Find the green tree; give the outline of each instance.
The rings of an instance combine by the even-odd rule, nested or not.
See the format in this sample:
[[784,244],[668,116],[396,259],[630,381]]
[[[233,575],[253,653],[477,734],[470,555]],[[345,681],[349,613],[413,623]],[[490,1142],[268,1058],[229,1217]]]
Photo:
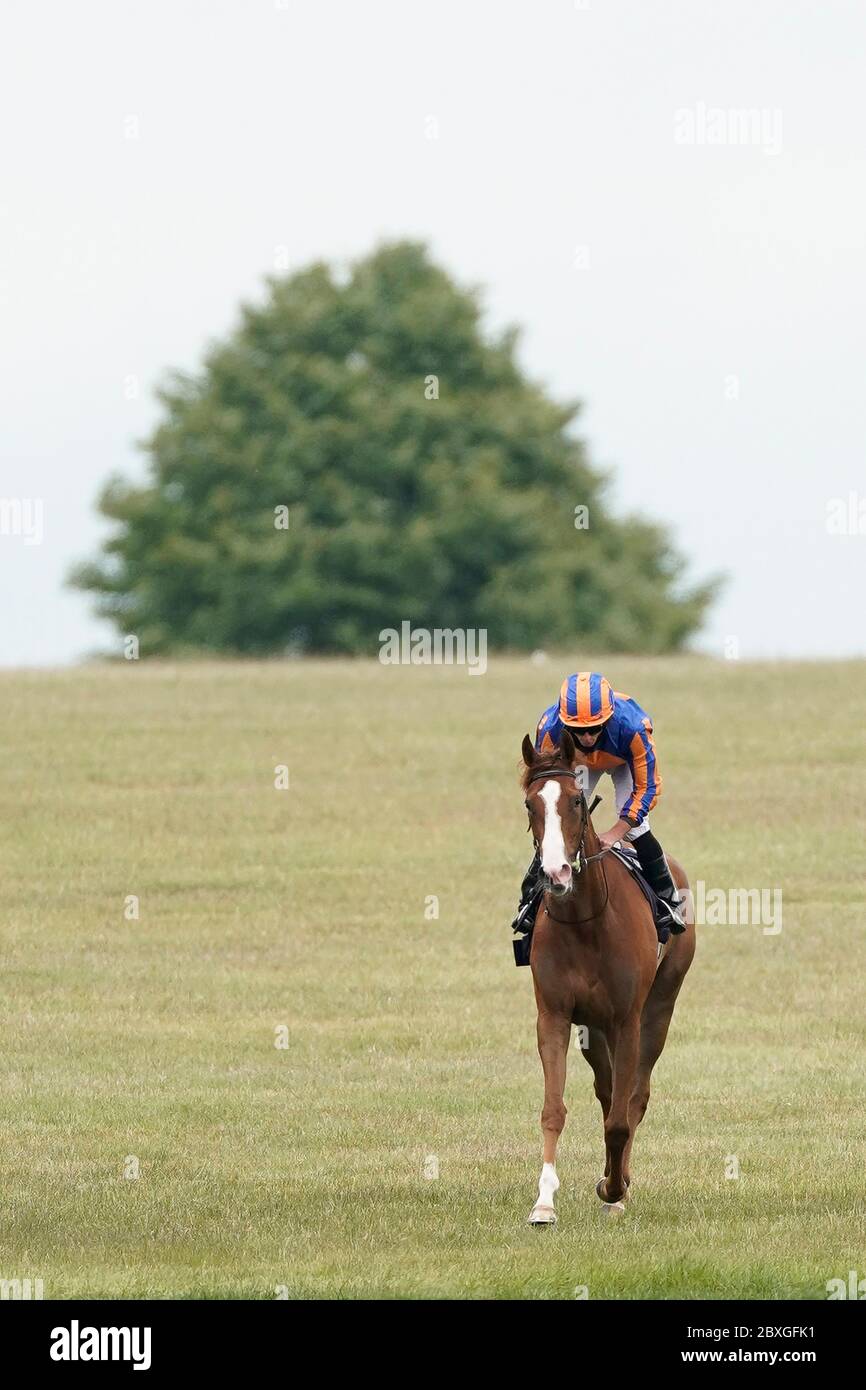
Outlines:
[[715,585],[682,587],[683,564],[660,528],[637,518],[615,519],[604,502],[605,483],[571,430],[579,406],[554,402],[523,376],[515,360],[515,331],[493,338],[482,333],[478,294],[456,286],[417,243],[380,247],[341,281],[324,262],[270,283],[265,304],[243,308],[238,330],[208,353],[200,375],[174,374],[160,394],[165,416],[146,444],[150,477],[140,487],[113,477],[100,495],[100,510],[116,524],[99,560],[78,567],[70,582],[98,595],[98,609],[152,652],[189,648],[251,653],[299,651],[374,653],[380,630],[408,619],[420,627],[485,627],[491,646],[524,648],[577,642],[606,650],[663,651],[677,648],[698,628]]

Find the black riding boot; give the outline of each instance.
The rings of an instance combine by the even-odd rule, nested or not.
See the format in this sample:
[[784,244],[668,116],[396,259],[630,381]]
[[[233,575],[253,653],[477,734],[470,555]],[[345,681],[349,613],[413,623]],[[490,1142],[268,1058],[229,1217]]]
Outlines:
[[513,947],[516,966],[528,965],[532,933],[542,893],[542,886],[540,882],[540,857],[537,852],[524,877],[521,887],[521,898],[517,913],[512,924],[512,932],[524,934],[513,937]]
[[686,930],[686,923],[682,913],[682,903],[670,872],[664,852],[659,842],[651,832],[648,831],[631,842],[637,854],[641,868],[650,886],[664,903],[670,913],[670,929],[675,934],[680,934]]

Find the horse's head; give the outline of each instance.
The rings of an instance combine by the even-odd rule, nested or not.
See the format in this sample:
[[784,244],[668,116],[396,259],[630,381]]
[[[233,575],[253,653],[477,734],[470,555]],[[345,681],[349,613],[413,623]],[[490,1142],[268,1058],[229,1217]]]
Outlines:
[[570,892],[575,866],[587,827],[589,816],[584,790],[585,763],[566,728],[562,733],[559,750],[551,754],[538,753],[528,735],[524,737],[522,748],[524,767],[522,779],[530,831],[539,854],[546,887],[558,896]]

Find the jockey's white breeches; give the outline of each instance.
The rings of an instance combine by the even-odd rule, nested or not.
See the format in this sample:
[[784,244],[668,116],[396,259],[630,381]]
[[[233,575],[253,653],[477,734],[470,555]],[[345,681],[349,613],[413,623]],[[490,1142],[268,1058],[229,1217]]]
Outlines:
[[[588,781],[586,793],[587,801],[591,801],[599,780],[602,776],[609,775],[613,783],[615,804],[618,815],[634,791],[634,784],[628,766],[624,764],[612,769],[587,769]],[[651,829],[648,817],[643,820],[639,826],[627,832],[623,838],[632,841]]]

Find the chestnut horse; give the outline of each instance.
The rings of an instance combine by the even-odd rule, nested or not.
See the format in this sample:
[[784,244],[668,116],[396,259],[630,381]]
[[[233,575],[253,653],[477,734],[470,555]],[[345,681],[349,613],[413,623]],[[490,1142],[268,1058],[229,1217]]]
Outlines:
[[[676,998],[695,951],[694,922],[660,949],[650,907],[628,869],[599,845],[581,783],[581,755],[567,729],[556,753],[539,755],[528,736],[523,739],[523,784],[531,834],[541,857],[544,892],[532,938],[530,962],[536,996],[538,1048],[544,1072],[543,1163],[537,1200],[528,1220],[535,1226],[555,1223],[554,1196],[560,1185],[555,1168],[557,1144],[567,1116],[563,1098],[572,1023],[581,1029],[581,1044],[595,1077],[595,1092],[603,1111],[606,1163],[596,1191],[608,1211],[622,1211],[630,1182],[630,1156],[634,1133],[648,1106],[651,1072],[663,1049]],[[670,870],[681,893],[689,887],[683,868],[670,859]]]

